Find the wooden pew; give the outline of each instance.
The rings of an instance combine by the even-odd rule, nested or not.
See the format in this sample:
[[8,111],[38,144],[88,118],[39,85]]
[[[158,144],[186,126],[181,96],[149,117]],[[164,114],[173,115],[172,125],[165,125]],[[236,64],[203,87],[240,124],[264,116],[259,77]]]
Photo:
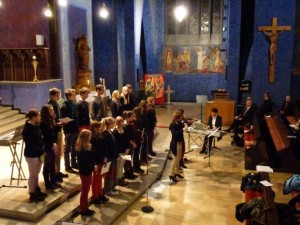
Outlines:
[[300,113],[299,109],[295,107],[293,113],[293,115],[289,116],[286,117],[286,118],[290,124],[296,124],[300,118]]
[[288,131],[286,126],[282,121],[281,123],[281,118],[277,115],[273,115],[275,116],[265,116],[265,120],[269,129],[269,131],[273,140],[275,147],[278,152],[288,148],[290,144],[290,141],[287,136],[288,136]]
[[[275,171],[279,172],[283,172],[298,173],[300,170],[300,159],[297,158],[295,154],[295,149],[296,140],[288,138],[288,136],[292,136],[294,135],[291,130],[286,123],[282,120],[280,115],[275,113],[275,109],[272,116],[265,116],[265,120],[267,124],[270,135],[272,139],[272,143],[267,145],[268,152],[273,154],[273,161],[274,159],[274,154],[276,154],[276,160],[274,165],[272,166]],[[274,147],[271,147],[273,143]],[[274,164],[274,161],[270,162]]]
[[260,130],[258,121],[256,116],[254,116],[253,126],[253,130],[249,130],[249,128],[248,127],[244,127],[244,149],[245,151],[244,156],[245,156],[244,160],[245,164],[244,165],[245,169],[250,170],[254,170],[256,169],[256,165],[261,164],[267,164],[268,162],[268,155],[265,143],[262,139],[261,132]]
[[[254,198],[256,197],[260,197],[265,203],[265,213],[267,222],[265,223],[268,225],[280,225],[275,203],[274,199],[275,197],[271,187],[268,187],[262,186],[261,192],[258,194],[253,194]],[[266,180],[270,182],[269,175],[269,174],[265,172],[261,172],[261,178],[262,180]],[[252,200],[248,198],[244,199],[247,201]],[[248,221],[246,221],[245,224],[248,225]]]

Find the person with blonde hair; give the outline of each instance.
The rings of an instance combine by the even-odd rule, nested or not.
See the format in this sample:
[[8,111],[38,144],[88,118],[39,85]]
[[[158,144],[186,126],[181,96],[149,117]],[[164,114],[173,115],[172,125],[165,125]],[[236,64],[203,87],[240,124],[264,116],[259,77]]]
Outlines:
[[81,185],[80,206],[80,211],[81,215],[86,216],[91,216],[96,212],[94,211],[89,209],[88,206],[88,195],[92,181],[92,171],[96,172],[94,157],[94,154],[92,150],[91,151],[91,146],[90,142],[92,134],[91,131],[87,130],[88,129],[83,129],[79,134],[78,139],[77,139],[75,148],[77,152],[78,163],[79,173],[81,181]]
[[112,94],[112,100],[110,104],[111,111],[113,119],[114,118],[116,118],[118,116],[122,116],[122,106],[120,102],[121,94],[120,96],[120,91],[118,90],[114,90]]
[[172,138],[170,144],[170,150],[173,156],[173,160],[171,166],[169,177],[174,183],[178,182],[177,178],[175,177],[182,178],[184,177],[180,175],[179,165],[181,154],[181,150],[182,152],[184,138],[183,137],[183,131],[187,129],[187,126],[186,126],[182,123],[183,117],[182,111],[178,110],[176,110],[173,114],[172,122],[171,123],[169,127],[170,132],[171,130]]
[[[122,116],[117,116],[116,119],[116,126],[113,130],[113,134],[115,138],[116,143],[117,151],[119,155],[123,154],[124,155],[129,155],[130,153],[130,145],[126,138],[125,133],[123,128],[124,124],[124,120]],[[125,181],[125,177],[123,173],[123,167],[125,171],[125,174],[131,167],[131,161],[123,159],[120,155],[117,161],[117,171],[118,185],[122,186],[126,186],[129,184]]]

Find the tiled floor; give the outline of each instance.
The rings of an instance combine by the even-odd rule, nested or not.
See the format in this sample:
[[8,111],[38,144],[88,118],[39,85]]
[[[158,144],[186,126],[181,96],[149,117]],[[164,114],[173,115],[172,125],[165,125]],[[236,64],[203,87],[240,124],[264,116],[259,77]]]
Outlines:
[[[193,151],[187,154],[188,161],[186,163],[188,169],[184,170],[185,179],[175,184],[169,181],[168,176],[170,161],[167,162],[165,170],[161,179],[156,182],[149,190],[149,204],[154,208],[154,212],[148,214],[141,212],[141,207],[148,205],[145,196],[139,198],[112,224],[121,225],[141,225],[155,225],[166,224],[179,225],[183,224],[200,225],[228,225],[241,224],[235,220],[235,205],[243,201],[244,196],[240,189],[241,177],[250,171],[244,171],[244,154],[242,148],[234,147],[229,144],[231,140],[230,135],[225,135],[221,141],[216,143],[221,150],[214,150],[212,157],[204,159],[203,155],[199,155],[197,151]],[[193,104],[177,104],[169,108],[157,108],[159,132],[156,138],[154,145],[157,150],[163,152],[168,147],[171,136],[168,127],[173,111],[179,107],[183,108],[187,114],[193,117],[200,118],[200,109],[199,105]],[[11,154],[7,148],[0,147],[1,154],[0,161],[0,181],[5,184],[9,184],[10,167]],[[282,196],[282,189],[283,181],[288,178],[291,174],[275,173],[270,175],[271,181],[274,185],[273,189],[276,193],[276,200],[279,202],[287,202],[288,196]],[[100,224],[99,220],[84,220],[80,217],[76,217],[74,222],[83,222],[87,224]],[[0,218],[0,224],[17,224],[12,220]],[[99,210],[114,211],[115,209],[112,203],[110,208],[104,206]],[[2,188],[0,198],[10,189]],[[105,220],[101,220],[101,224],[108,224]],[[27,166],[24,162],[24,170],[26,171]],[[94,216],[98,217],[99,213]]]

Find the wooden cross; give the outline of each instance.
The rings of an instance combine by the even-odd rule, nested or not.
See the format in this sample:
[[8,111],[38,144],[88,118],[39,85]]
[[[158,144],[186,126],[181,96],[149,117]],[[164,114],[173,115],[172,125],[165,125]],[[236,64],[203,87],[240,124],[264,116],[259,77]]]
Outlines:
[[167,104],[165,105],[170,106],[171,105],[170,98],[171,94],[176,92],[173,90],[171,90],[170,85],[168,85],[167,90],[164,91],[165,94],[167,94]]
[[262,31],[269,39],[270,43],[269,55],[270,54],[269,74],[269,78],[268,79],[269,83],[273,83],[274,81],[275,61],[275,57],[277,49],[277,39],[280,34],[285,31],[291,30],[291,26],[277,26],[277,17],[273,17],[272,20],[272,26],[260,26],[258,27],[258,31]]

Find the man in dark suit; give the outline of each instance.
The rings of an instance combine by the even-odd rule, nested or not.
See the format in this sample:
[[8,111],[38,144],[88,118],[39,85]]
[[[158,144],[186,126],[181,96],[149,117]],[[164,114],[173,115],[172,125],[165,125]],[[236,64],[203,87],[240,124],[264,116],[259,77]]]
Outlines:
[[286,98],[281,107],[280,114],[280,115],[284,117],[293,115],[293,113],[295,106],[290,95],[287,95]]
[[[211,130],[215,130],[217,129],[221,130],[222,124],[222,117],[218,115],[218,109],[216,108],[212,108],[211,111],[211,116],[210,114],[208,122],[208,126],[207,128]],[[208,135],[206,135],[204,141],[203,148],[202,146],[202,151],[199,152],[202,154],[208,153],[207,152],[207,148],[208,146],[209,150],[211,149],[213,137],[208,137]]]
[[225,131],[229,132],[233,129],[234,130],[234,134],[233,139],[237,138],[238,136],[238,130],[240,125],[246,126],[252,129],[253,123],[254,112],[255,112],[252,100],[251,98],[247,98],[246,104],[242,112],[237,116],[235,116],[235,118],[233,122],[229,128]]

